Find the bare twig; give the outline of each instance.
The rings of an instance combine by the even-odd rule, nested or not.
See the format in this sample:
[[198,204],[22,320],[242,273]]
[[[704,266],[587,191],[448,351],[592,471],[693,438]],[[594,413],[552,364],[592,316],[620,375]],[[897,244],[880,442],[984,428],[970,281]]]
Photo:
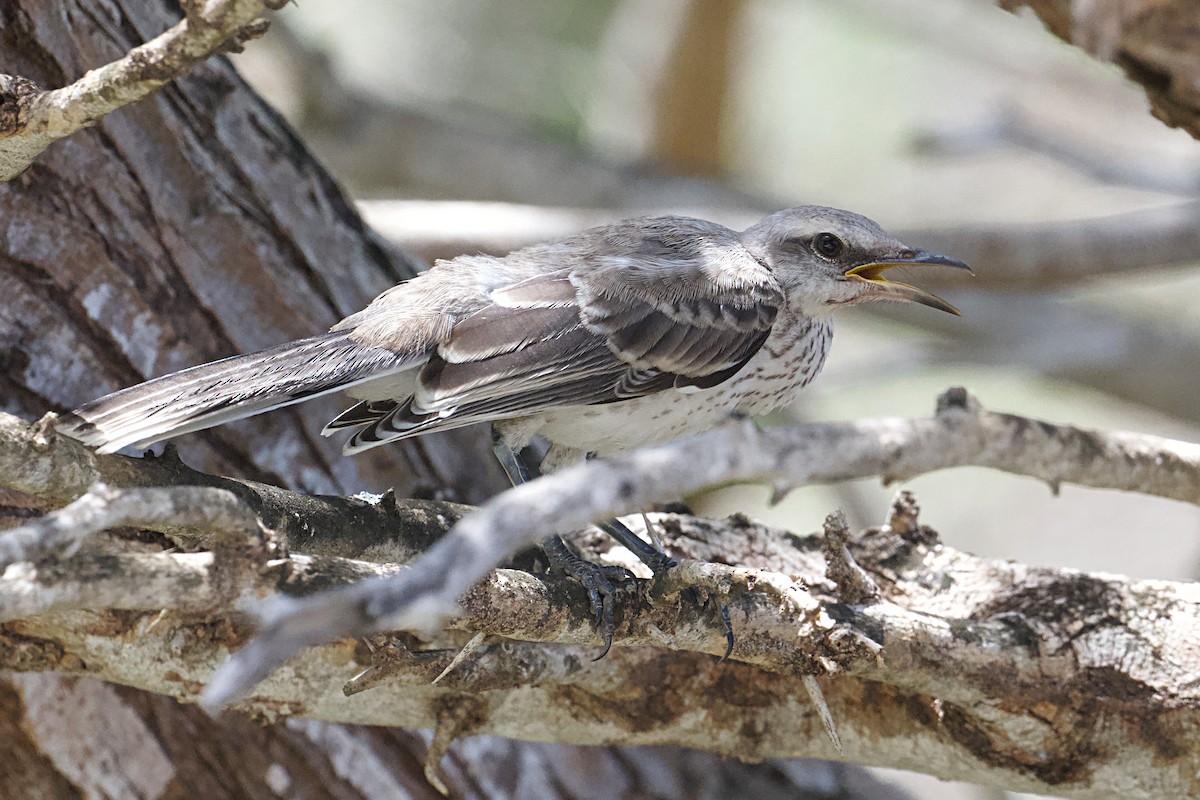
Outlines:
[[204,697],[209,707],[218,707],[244,694],[296,651],[344,635],[359,635],[390,628],[428,630],[452,612],[456,598],[508,554],[557,532],[581,528],[594,521],[731,481],[765,480],[787,489],[810,483],[880,475],[891,481],[953,466],[984,466],[1040,478],[1054,485],[1065,482],[1095,487],[1122,489],[1200,503],[1200,446],[1139,434],[1105,433],[984,411],[963,389],[952,389],[939,398],[937,414],[929,419],[864,421],[761,431],[752,424],[737,425],[601,462],[589,462],[514,488],[466,517],[406,572],[384,580],[345,588],[303,601],[279,600],[263,610],[262,632],[216,673]]
[[482,645],[486,638],[486,635],[482,633],[477,633],[461,649],[444,669],[433,679],[432,683],[437,684],[476,650]]
[[[408,499],[398,501],[392,492],[376,497],[335,497],[306,495],[259,483],[230,479],[198,472],[183,464],[170,447],[159,457],[132,458],[116,455],[99,456],[79,442],[54,433],[52,414],[32,426],[15,416],[0,413],[0,485],[37,497],[53,507],[65,506],[85,494],[91,485],[102,483],[114,489],[150,487],[208,487],[227,491],[243,502],[277,537],[285,549],[300,543],[305,553],[405,562],[458,520],[467,507],[449,502]],[[173,536],[186,536],[190,533],[182,526],[163,532]],[[193,529],[191,533],[202,534],[208,529]]]
[[224,544],[246,544],[262,538],[263,530],[249,508],[230,492],[217,488],[179,486],[167,488],[115,491],[102,484],[94,484],[88,493],[58,512],[34,520],[23,526],[0,534],[0,573],[7,565],[21,561],[39,561],[53,554],[72,555],[85,538],[97,532],[117,527],[144,528],[187,537],[212,547],[220,547]]
[[257,17],[278,4],[272,0],[211,0],[193,3],[186,18],[167,31],[115,61],[89,72],[71,85],[56,90],[43,90],[21,77],[0,75],[0,180],[8,180],[24,171],[48,145],[96,122],[107,113],[141,99],[215,53],[240,46],[241,41],[261,35],[264,27]]
[[840,756],[844,752],[834,718],[820,685],[815,676],[806,674],[801,676],[802,683],[809,697],[817,711],[823,727],[832,744]]

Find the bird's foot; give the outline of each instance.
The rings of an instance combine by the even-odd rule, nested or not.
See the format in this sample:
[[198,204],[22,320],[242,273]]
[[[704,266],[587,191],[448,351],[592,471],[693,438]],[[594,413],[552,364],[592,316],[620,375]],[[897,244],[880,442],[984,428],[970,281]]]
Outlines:
[[720,661],[728,659],[732,652],[735,644],[735,638],[728,604],[719,604],[719,616],[726,640],[726,649]]
[[[621,522],[615,519],[599,523],[600,528],[611,535],[633,552],[639,559],[649,567],[656,579],[678,564],[676,560],[640,538]],[[722,629],[725,635],[727,646],[722,660],[728,658],[733,649],[735,640],[728,606],[722,603],[719,607],[719,617]],[[682,590],[683,596],[699,605],[703,604],[701,596],[695,587],[688,587]],[[647,535],[655,538],[647,517]]]
[[587,591],[595,626],[604,643],[603,649],[593,660],[602,659],[610,650],[615,628],[613,599],[617,589],[613,584],[633,581],[635,576],[623,567],[597,564],[584,560],[570,550],[561,537],[553,536],[546,540],[543,546],[552,565],[580,582]]

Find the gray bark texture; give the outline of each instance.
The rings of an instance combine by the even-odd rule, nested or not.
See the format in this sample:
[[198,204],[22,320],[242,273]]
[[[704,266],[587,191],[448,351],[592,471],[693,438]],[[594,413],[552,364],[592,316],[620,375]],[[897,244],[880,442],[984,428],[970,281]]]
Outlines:
[[[0,81],[0,145],[6,138],[4,172],[20,172],[0,190],[0,409],[31,420],[148,377],[320,331],[416,269],[411,260],[368,229],[331,179],[273,111],[258,100],[224,59],[209,59],[150,97],[109,114],[103,104],[69,120],[51,105],[32,115],[23,101],[72,83],[176,26],[180,69],[188,66],[189,46],[219,41],[202,28],[211,13],[232,14],[240,27],[216,49],[229,48],[260,30],[259,22],[244,25],[247,2],[188,3],[197,36],[188,40],[177,8],[122,0],[7,0],[0,8],[0,71],[18,78]],[[143,797],[259,798],[270,797],[439,797],[422,773],[430,738],[424,733],[287,717],[289,707],[213,716],[161,693],[116,684],[146,684],[105,671],[60,636],[22,632],[0,624],[0,719],[0,798]],[[175,483],[165,473],[184,470],[190,483],[232,485],[275,530],[326,516],[371,533],[369,512],[340,498],[302,498],[301,506],[273,504],[274,486],[336,494],[373,489],[478,502],[502,486],[480,431],[427,438],[351,461],[315,433],[339,408],[332,399],[190,437],[182,444],[193,467],[272,486],[221,481],[164,459],[140,466],[161,471],[150,482]],[[473,735],[448,748],[440,776],[455,797],[661,797],[749,795],[808,798],[900,797],[851,766],[816,761],[749,764],[679,747],[576,747]],[[146,669],[155,657],[131,645],[156,630],[151,618],[114,610],[104,625],[84,625],[112,656],[124,650]],[[10,473],[0,483],[0,527],[13,527],[72,499],[54,491],[20,491]],[[197,569],[173,587],[155,581],[157,561],[146,574],[120,564],[119,577],[144,575],[143,589],[169,592],[186,606],[203,598]],[[237,629],[237,615],[191,616],[195,633],[220,638]],[[455,509],[440,503],[437,514],[410,500],[408,521],[429,536],[440,513],[453,520]],[[195,683],[168,669],[158,674],[194,695]],[[60,127],[23,139],[29,119]],[[57,479],[79,472],[67,460],[55,465]],[[364,544],[351,536],[344,552],[362,555]],[[135,77],[170,79],[169,71]]]

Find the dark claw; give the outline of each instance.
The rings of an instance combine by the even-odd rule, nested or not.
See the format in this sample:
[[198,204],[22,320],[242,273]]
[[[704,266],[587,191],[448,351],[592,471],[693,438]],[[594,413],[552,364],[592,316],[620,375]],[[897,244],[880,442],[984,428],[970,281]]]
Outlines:
[[614,631],[612,592],[603,595],[602,606],[602,616],[597,619],[598,630],[603,640],[603,647],[600,653],[591,660],[598,661],[606,656],[611,649]]
[[[552,536],[544,541],[543,548],[553,566],[578,580],[587,590],[595,625],[604,642],[603,650],[594,660],[602,659],[611,649],[615,626],[613,597],[616,591],[613,582],[632,581],[635,577],[622,567],[597,565],[583,560],[571,550],[559,536]],[[599,527],[633,552],[657,577],[677,565],[677,561],[643,540],[617,519],[597,523]],[[493,429],[493,450],[514,486],[528,481],[536,474],[536,470],[530,469],[519,454],[505,444],[502,438]],[[722,661],[726,660],[732,653],[735,641],[728,606],[721,604],[719,614],[727,645]],[[700,593],[692,586],[683,591],[683,597],[700,605]]]
[[579,581],[587,591],[595,625],[604,642],[603,650],[594,660],[602,659],[610,651],[615,627],[613,598],[616,592],[613,582],[623,582],[634,578],[627,570],[619,566],[599,565],[583,560],[570,550],[559,536],[548,538],[543,546],[553,566]]
[[726,651],[720,660],[722,662],[728,659],[733,650],[735,640],[728,604],[721,604],[719,608],[721,622],[725,634],[727,645]]
[[[600,528],[611,535],[628,548],[651,569],[656,577],[675,566],[678,562],[647,543],[627,528],[623,523],[615,519],[599,523]],[[721,604],[719,608],[720,621],[727,645],[722,661],[726,660],[732,653],[735,641],[728,605]],[[684,598],[699,605],[702,601],[700,594],[695,587],[687,587],[682,594]]]
[[619,567],[597,565],[577,558],[562,566],[566,572],[581,583],[587,591],[594,619],[594,624],[604,643],[602,651],[592,661],[601,660],[611,649],[615,626],[613,598],[616,590],[610,577],[621,581],[631,577],[627,571]]
[[[593,660],[602,659],[610,651],[615,628],[613,602],[615,591],[613,580],[620,582],[632,580],[634,576],[622,567],[597,565],[579,558],[559,536],[551,536],[543,542],[543,548],[552,565],[578,580],[587,590],[595,625],[604,641],[603,651]],[[520,454],[507,445],[497,431],[493,428],[492,441],[493,450],[512,483],[518,485],[527,482],[538,473],[536,469],[530,469]],[[639,539],[635,551],[657,573],[674,565],[674,561]],[[624,535],[615,534],[620,541],[638,538],[624,526],[614,521]],[[647,556],[664,561],[658,567],[646,560]]]

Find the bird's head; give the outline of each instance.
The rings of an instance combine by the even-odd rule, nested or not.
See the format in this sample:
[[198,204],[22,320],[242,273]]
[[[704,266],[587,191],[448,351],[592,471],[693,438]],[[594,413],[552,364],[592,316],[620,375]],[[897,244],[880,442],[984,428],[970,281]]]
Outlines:
[[772,270],[794,304],[808,315],[823,315],[838,307],[871,300],[895,300],[915,302],[957,315],[959,311],[947,301],[925,290],[885,278],[882,273],[896,267],[947,266],[970,271],[966,264],[953,258],[907,246],[870,219],[848,211],[818,206],[800,206],[775,213],[739,235],[746,247]]

